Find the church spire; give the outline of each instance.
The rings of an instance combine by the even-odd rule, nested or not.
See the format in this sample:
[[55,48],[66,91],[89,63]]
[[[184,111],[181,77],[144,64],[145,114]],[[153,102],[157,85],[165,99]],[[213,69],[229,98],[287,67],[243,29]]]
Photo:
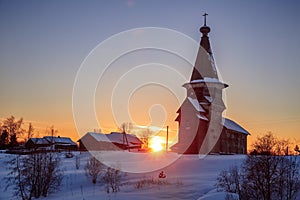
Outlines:
[[191,81],[196,80],[203,79],[204,77],[217,78],[218,78],[215,67],[213,61],[212,53],[209,40],[208,34],[210,31],[210,27],[206,25],[207,19],[207,13],[203,13],[204,21],[204,25],[199,29],[202,34],[200,45],[197,56],[193,71],[191,78]]
[[206,18],[208,14],[206,13],[203,15],[204,19],[204,27],[203,25],[200,29],[201,34],[202,32],[202,36],[200,44],[207,52],[207,53],[212,54],[211,47],[210,49],[210,44],[208,34],[210,31],[210,27],[206,25]]

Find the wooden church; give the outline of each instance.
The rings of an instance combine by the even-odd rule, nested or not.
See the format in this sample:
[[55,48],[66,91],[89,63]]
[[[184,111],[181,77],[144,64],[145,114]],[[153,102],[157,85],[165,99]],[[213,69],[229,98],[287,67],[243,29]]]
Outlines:
[[207,154],[211,153],[228,154],[247,154],[247,137],[249,133],[234,121],[222,117],[222,113],[226,108],[222,98],[222,90],[228,87],[228,85],[220,81],[217,73],[210,45],[208,34],[211,28],[206,25],[206,14],[204,14],[204,25],[200,29],[202,35],[197,56],[190,81],[182,86],[187,90],[187,96],[181,106],[177,111],[178,115],[176,119],[179,125],[178,138],[178,143],[172,146],[171,150],[179,153],[190,154]]

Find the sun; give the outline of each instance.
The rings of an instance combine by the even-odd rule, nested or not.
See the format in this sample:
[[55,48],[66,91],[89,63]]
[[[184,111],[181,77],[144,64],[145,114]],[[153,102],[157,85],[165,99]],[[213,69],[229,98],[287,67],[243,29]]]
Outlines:
[[152,151],[157,152],[163,150],[163,144],[162,146],[163,140],[162,141],[161,137],[157,136],[153,136],[152,138],[151,136],[150,143],[150,149],[151,147]]

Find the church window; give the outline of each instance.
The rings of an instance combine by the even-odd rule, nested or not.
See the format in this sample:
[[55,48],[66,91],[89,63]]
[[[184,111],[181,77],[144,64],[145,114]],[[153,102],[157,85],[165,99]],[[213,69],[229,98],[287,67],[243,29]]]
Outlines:
[[190,122],[188,121],[186,121],[186,124],[185,129],[189,130],[191,127],[190,126]]
[[207,87],[206,87],[204,88],[203,89],[203,95],[206,96],[210,96],[210,93]]

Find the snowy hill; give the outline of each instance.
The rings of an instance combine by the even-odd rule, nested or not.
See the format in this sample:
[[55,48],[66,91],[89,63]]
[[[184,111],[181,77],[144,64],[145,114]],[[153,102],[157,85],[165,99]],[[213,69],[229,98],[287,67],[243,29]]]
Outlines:
[[[210,155],[200,159],[198,156],[186,155],[178,157],[178,154],[170,153],[154,154],[140,153],[118,152],[108,152],[101,154],[103,157],[111,155],[113,160],[119,160],[119,168],[123,167],[128,170],[130,166],[136,169],[141,169],[143,165],[146,172],[159,162],[170,164],[162,169],[158,169],[159,165],[155,166],[157,170],[151,172],[135,173],[125,172],[122,180],[121,191],[117,193],[105,193],[104,184],[99,180],[97,184],[93,185],[90,179],[86,177],[84,169],[86,162],[90,155],[87,152],[80,154],[76,152],[80,157],[80,168],[77,170],[75,166],[75,157],[71,158],[65,158],[63,153],[61,156],[62,160],[62,167],[64,170],[64,177],[59,191],[46,197],[40,199],[59,200],[74,200],[123,199],[194,199],[208,200],[211,199],[216,200],[225,198],[225,193],[217,192],[215,187],[216,179],[221,170],[228,169],[230,166],[242,163],[245,158],[245,155],[228,155],[224,156],[216,155]],[[7,176],[7,172],[5,161],[7,161],[14,155],[0,154],[0,176],[1,180],[0,187],[0,199],[17,199],[13,194],[12,187],[4,191],[6,184],[3,178]],[[164,179],[158,179],[158,173],[163,170],[168,177]],[[144,183],[137,188],[137,182]],[[146,159],[141,160],[142,156]],[[297,200],[300,198],[299,193]],[[155,161],[154,157],[158,157]],[[166,159],[164,161],[159,159]]]

